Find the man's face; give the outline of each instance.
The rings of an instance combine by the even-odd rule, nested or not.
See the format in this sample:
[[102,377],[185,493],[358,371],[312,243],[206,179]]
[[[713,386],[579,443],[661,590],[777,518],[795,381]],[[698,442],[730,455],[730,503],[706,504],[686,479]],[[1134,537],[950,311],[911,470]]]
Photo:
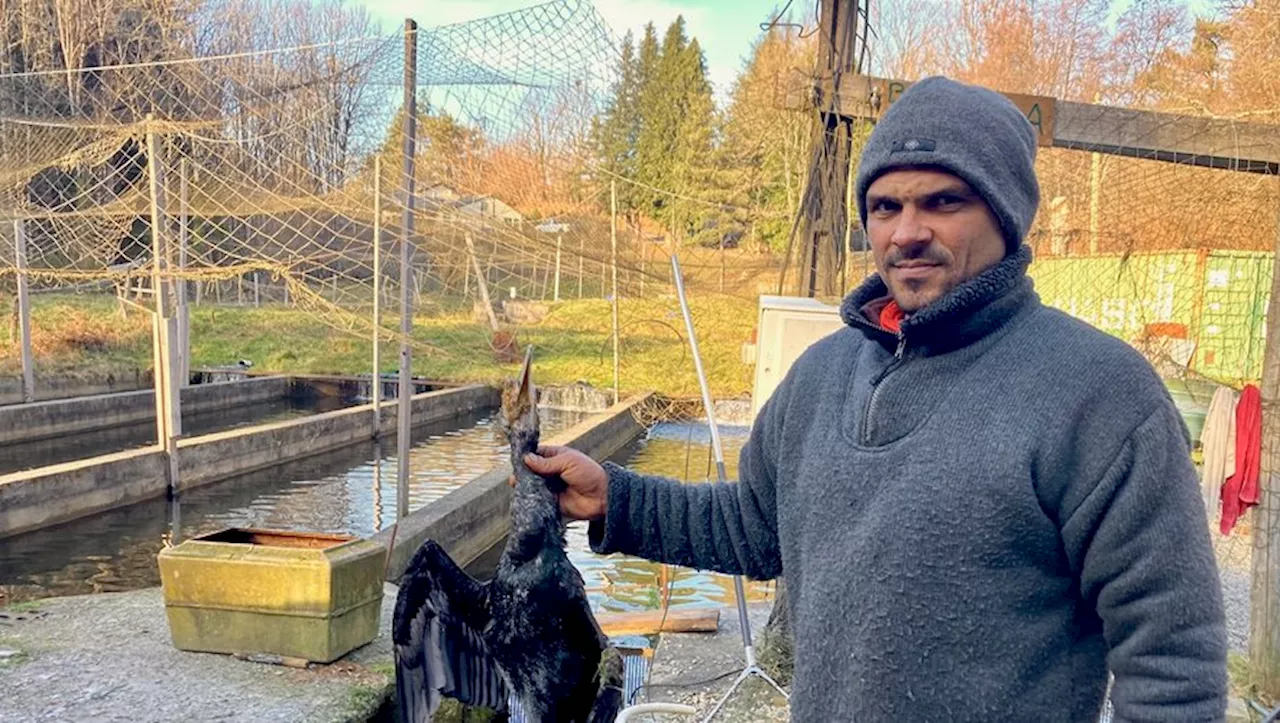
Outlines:
[[891,295],[905,312],[912,313],[935,301],[960,284],[999,262],[1005,254],[1005,242],[994,214],[982,198],[961,179],[943,171],[928,169],[899,169],[882,174],[869,187],[867,193],[867,233],[877,268]]

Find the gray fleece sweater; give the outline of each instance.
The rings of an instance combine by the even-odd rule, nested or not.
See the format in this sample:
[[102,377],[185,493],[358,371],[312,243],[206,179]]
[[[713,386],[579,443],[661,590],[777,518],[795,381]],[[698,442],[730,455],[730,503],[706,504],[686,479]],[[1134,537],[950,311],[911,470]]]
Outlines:
[[886,288],[874,277],[847,299],[841,311],[849,326],[817,343],[800,358],[758,417],[740,458],[740,483],[687,485],[611,466],[606,518],[590,526],[592,548],[760,579],[783,576],[788,586],[796,654],[791,706],[795,721],[1096,721],[1111,672],[1117,721],[1215,721],[1225,717],[1226,639],[1218,577],[1189,450],[1188,432],[1162,383],[1145,360],[1127,345],[1039,302],[1025,273],[1031,253],[1026,246],[909,319],[898,336],[867,320]]

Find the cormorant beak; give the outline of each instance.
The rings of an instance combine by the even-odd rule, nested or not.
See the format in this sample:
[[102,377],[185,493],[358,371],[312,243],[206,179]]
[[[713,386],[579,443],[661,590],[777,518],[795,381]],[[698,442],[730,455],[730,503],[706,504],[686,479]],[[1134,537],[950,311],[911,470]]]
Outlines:
[[519,377],[519,386],[518,397],[522,404],[528,404],[527,409],[536,409],[537,403],[535,386],[531,378],[531,368],[533,349],[533,345],[528,345],[525,357]]

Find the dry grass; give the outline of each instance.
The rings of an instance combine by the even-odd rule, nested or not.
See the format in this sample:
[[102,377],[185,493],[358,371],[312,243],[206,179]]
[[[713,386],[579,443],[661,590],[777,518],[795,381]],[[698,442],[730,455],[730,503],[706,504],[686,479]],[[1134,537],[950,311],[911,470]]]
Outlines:
[[[242,358],[253,361],[255,370],[285,373],[363,374],[371,370],[372,340],[335,328],[314,314],[280,306],[256,307],[193,307],[191,330],[193,366],[229,365]],[[40,375],[150,369],[151,333],[150,318],[136,310],[122,316],[112,296],[37,296],[33,310],[33,344]],[[606,389],[613,385],[611,318],[610,303],[596,298],[548,304],[540,321],[509,326],[520,345],[533,344],[539,378],[545,384],[583,382]],[[697,397],[699,390],[682,317],[673,296],[637,300],[624,299],[620,308],[620,388],[623,392],[650,390],[677,397]],[[415,317],[415,374],[447,381],[496,382],[516,371],[517,364],[495,362],[489,328],[467,311],[436,308],[436,312]],[[704,363],[714,395],[721,398],[745,397],[750,394],[752,369],[742,361],[742,344],[748,341],[757,316],[755,301],[729,296],[709,295],[693,298],[691,305]],[[0,344],[0,375],[17,375],[20,370],[18,348],[5,337]],[[397,344],[384,342],[381,369],[388,373],[398,368]],[[392,315],[383,319],[385,329],[398,328],[398,320]]]

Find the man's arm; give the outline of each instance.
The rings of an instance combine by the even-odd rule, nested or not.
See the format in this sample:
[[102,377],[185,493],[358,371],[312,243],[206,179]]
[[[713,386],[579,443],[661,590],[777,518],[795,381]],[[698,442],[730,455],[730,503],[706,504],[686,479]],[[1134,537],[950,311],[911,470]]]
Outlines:
[[602,467],[578,451],[562,448],[546,448],[526,460],[532,470],[545,476],[558,475],[566,485],[560,499],[562,512],[570,518],[590,520],[589,539],[593,550],[599,553],[621,552],[663,562],[768,580],[782,574],[777,530],[775,483],[778,441],[781,434],[780,407],[785,394],[786,381],[760,411],[749,438],[740,455],[739,483],[686,484],[658,476],[641,475],[610,463]]
[[1107,663],[1115,678],[1111,695],[1117,721],[1218,721],[1224,715],[1227,685],[1225,620],[1218,575],[1204,510],[1183,427],[1171,402],[1160,405],[1128,435],[1109,467],[1062,526],[1063,543],[1074,570],[1078,570],[1082,597],[1095,602],[1109,649]]

